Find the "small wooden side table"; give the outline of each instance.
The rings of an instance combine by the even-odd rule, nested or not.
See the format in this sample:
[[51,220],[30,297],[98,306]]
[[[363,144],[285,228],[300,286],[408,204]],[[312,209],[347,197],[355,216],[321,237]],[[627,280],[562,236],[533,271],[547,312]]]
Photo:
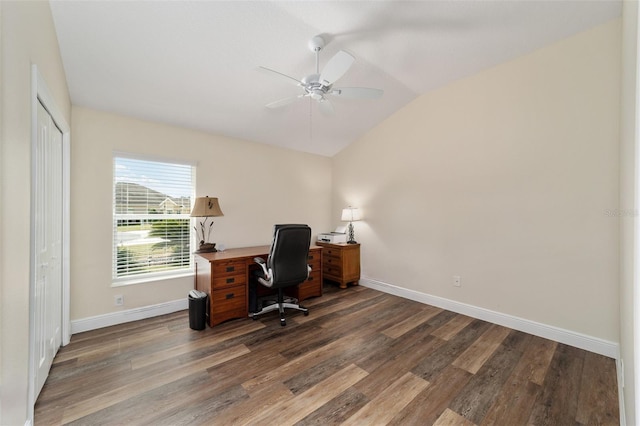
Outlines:
[[333,281],[338,282],[341,288],[347,288],[347,284],[357,285],[360,278],[360,244],[352,244],[342,243],[336,244],[321,242],[317,242],[316,245],[323,247],[322,264],[323,278]]

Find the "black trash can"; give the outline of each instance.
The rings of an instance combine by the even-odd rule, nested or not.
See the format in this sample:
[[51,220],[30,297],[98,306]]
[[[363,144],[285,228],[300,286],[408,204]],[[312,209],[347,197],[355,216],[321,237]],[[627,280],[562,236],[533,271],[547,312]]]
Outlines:
[[196,330],[201,330],[205,329],[206,321],[206,316],[207,294],[197,290],[191,290],[188,297],[189,301],[189,324],[191,329]]

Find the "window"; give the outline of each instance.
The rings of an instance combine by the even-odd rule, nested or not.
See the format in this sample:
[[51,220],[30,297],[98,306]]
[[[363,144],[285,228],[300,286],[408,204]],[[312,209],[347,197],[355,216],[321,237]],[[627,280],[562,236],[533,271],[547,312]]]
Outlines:
[[113,283],[142,279],[155,279],[191,271],[191,247],[190,218],[191,204],[194,193],[194,166],[190,165],[146,160],[117,153],[114,157],[113,204]]

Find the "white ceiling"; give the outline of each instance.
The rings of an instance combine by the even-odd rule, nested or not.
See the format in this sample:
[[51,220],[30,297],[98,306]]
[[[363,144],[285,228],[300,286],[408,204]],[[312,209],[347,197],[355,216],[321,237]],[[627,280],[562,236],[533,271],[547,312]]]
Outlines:
[[[453,0],[424,1],[52,1],[51,5],[72,102],[77,105],[193,128],[217,134],[331,156],[421,94],[609,20],[621,15],[620,0],[587,1]],[[307,48],[309,38],[322,33],[328,42],[320,55],[320,69],[339,49],[349,52],[357,59],[349,71],[334,86],[376,87],[385,90],[381,100],[352,100],[331,98],[336,114],[326,117],[308,97],[275,111],[264,107],[267,103],[301,93],[301,89],[283,79],[258,70],[263,65],[299,79],[315,70],[315,55]]]

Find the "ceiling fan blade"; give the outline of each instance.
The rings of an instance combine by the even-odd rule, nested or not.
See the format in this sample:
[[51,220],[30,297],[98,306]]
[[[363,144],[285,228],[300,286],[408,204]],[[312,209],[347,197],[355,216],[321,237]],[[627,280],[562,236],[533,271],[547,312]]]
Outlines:
[[281,99],[270,103],[266,105],[265,104],[266,108],[274,109],[288,105],[294,102],[303,96],[293,96],[295,97],[290,97]]
[[383,96],[384,91],[381,89],[358,87],[346,87],[344,88],[338,88],[331,91],[330,93],[335,96],[348,99],[378,99]]
[[318,106],[321,112],[326,115],[332,115],[334,114],[334,110],[333,106],[329,100],[325,98],[322,99],[318,101]]
[[331,85],[346,73],[356,59],[353,56],[346,52],[341,50],[328,61],[321,73],[319,81],[322,85],[327,86]]
[[271,75],[275,75],[280,77],[285,78],[291,83],[295,83],[297,85],[301,85],[302,83],[301,81],[293,77],[287,75],[275,70],[265,67],[261,66],[257,67],[262,71],[264,71],[270,74]]

